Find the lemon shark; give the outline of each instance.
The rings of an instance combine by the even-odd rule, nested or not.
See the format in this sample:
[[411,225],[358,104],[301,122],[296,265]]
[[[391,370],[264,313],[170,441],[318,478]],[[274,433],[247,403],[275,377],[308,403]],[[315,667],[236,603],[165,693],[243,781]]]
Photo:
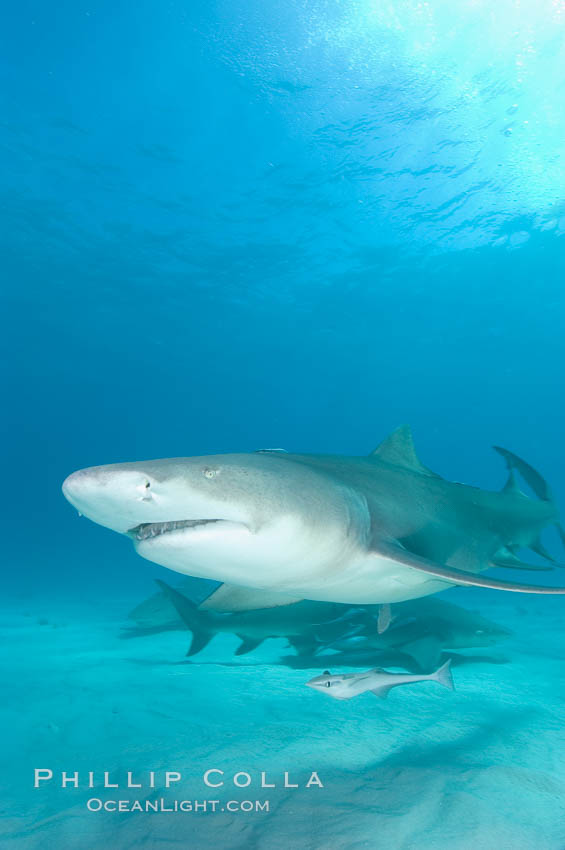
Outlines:
[[[139,555],[172,570],[253,590],[264,601],[253,606],[264,607],[304,599],[359,604],[397,602],[430,595],[457,585],[546,594],[565,594],[565,588],[521,583],[483,575],[490,567],[536,569],[518,558],[517,550],[526,546],[550,560],[539,535],[546,526],[558,523],[558,511],[545,480],[530,465],[505,449],[496,449],[506,461],[510,477],[501,491],[493,492],[445,480],[419,461],[408,426],[398,428],[368,456],[356,457],[288,453],[278,450],[121,463],[87,468],[73,473],[63,483],[63,494],[79,512],[97,523],[130,538]],[[517,470],[534,492],[535,498],[527,497],[516,484]]]

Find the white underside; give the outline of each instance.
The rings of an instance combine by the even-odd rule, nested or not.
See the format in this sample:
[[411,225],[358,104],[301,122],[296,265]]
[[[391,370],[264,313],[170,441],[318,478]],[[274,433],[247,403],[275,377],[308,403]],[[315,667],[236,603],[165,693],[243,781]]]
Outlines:
[[287,517],[257,534],[252,533],[246,526],[238,523],[222,522],[171,532],[135,543],[137,552],[145,558],[182,574],[314,600],[364,604],[402,601],[432,594],[453,585],[401,564],[390,558],[361,550],[330,529],[325,529],[323,535],[314,534],[295,519]]

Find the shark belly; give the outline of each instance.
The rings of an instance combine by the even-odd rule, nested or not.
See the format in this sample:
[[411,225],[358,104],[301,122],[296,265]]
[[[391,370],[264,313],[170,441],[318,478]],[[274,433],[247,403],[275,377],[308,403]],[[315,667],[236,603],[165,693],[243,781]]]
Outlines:
[[293,590],[307,598],[323,601],[338,601],[353,604],[378,604],[400,602],[431,595],[454,586],[452,582],[444,581],[411,568],[379,554],[358,552],[348,563],[342,563],[337,571],[329,571],[322,581],[309,582],[304,575],[304,581],[299,587],[293,586]]
[[451,582],[443,581],[402,564],[389,557],[368,551],[356,540],[350,540],[330,528],[323,535],[313,534],[301,523],[292,518],[285,518],[271,528],[268,535],[255,535],[243,524],[224,522],[219,529],[218,524],[174,531],[157,537],[134,541],[137,552],[143,557],[174,571],[193,576],[320,601],[359,604],[399,602],[433,594],[453,586]]
[[[246,587],[286,594],[291,589],[302,593],[303,588],[312,588],[309,599],[341,602],[339,590],[344,584],[343,572],[351,562],[357,562],[360,546],[355,536],[344,535],[338,526],[313,527],[298,516],[285,516],[270,524],[268,528],[256,533],[241,523],[219,522],[172,530],[157,536],[133,540],[136,550],[142,557],[180,573]],[[325,588],[335,588],[335,594],[324,595]]]

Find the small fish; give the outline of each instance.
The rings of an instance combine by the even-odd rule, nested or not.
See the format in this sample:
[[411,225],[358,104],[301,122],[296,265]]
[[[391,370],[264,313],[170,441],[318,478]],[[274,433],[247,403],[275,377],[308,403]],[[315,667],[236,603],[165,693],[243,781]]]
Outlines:
[[393,673],[381,668],[374,668],[360,673],[332,674],[327,671],[305,683],[310,687],[325,693],[333,698],[341,700],[350,699],[368,691],[380,698],[385,698],[392,688],[400,685],[426,681],[435,681],[454,691],[454,687],[450,667],[450,659],[432,674],[426,675],[417,675]]

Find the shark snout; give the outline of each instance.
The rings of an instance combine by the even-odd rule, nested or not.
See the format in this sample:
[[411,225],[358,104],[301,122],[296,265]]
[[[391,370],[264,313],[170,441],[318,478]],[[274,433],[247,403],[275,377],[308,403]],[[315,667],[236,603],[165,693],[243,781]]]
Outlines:
[[66,499],[72,503],[74,500],[79,499],[85,488],[89,486],[90,481],[89,470],[84,469],[72,473],[65,479],[62,485],[62,490]]
[[87,503],[92,499],[102,497],[105,490],[112,482],[112,477],[105,471],[104,467],[92,467],[75,471],[64,480],[62,487],[63,494],[70,503],[78,507],[82,504]]
[[74,472],[65,479],[62,485],[62,491],[64,496],[71,504],[79,509],[85,497],[92,488],[92,481],[88,470],[85,469]]
[[108,467],[91,467],[74,472],[65,479],[62,486],[63,495],[80,513],[99,524],[121,533],[125,533],[131,528],[144,520],[149,499],[146,476],[132,470],[119,470]]

